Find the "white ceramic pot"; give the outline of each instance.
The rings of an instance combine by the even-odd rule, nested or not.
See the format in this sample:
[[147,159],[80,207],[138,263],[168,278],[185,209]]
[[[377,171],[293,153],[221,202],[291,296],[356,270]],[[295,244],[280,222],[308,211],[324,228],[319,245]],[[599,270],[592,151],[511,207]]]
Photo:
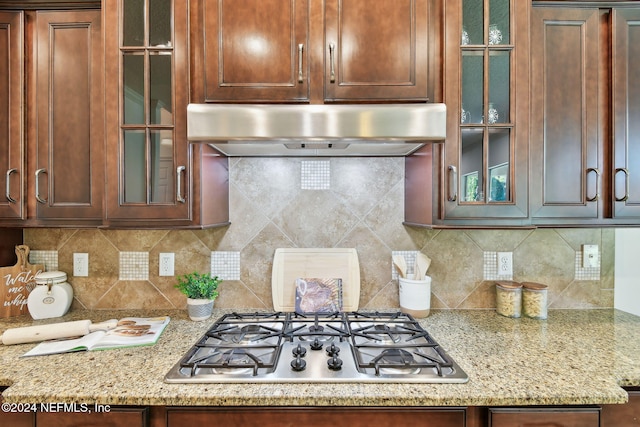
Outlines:
[[197,299],[187,298],[187,308],[189,316],[193,321],[202,321],[207,319],[211,317],[214,303],[214,300],[204,299]]
[[67,281],[67,277],[66,273],[60,271],[40,272],[35,278],[37,285],[30,293],[28,297],[27,304],[29,312],[34,319],[43,319],[63,316],[70,308],[73,298],[73,290],[71,286]]
[[424,280],[415,280],[408,278],[399,278],[399,296],[401,311],[411,315],[416,318],[422,318],[427,317],[430,313],[431,281],[431,277],[425,276]]

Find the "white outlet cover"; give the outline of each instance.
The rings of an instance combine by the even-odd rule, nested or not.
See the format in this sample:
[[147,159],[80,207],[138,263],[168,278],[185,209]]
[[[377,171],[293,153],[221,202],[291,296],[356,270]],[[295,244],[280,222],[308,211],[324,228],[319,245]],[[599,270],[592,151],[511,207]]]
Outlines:
[[76,277],[88,277],[88,273],[89,255],[88,253],[73,253],[73,275]]
[[159,276],[174,276],[174,269],[175,253],[159,253]]
[[497,252],[497,260],[498,276],[513,276],[513,259],[512,252]]

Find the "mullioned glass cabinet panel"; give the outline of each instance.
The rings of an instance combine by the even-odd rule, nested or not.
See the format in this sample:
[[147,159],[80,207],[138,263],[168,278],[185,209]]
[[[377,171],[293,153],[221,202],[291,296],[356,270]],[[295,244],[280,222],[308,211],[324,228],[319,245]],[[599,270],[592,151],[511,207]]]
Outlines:
[[169,204],[175,202],[176,187],[174,153],[174,118],[173,79],[172,4],[171,0],[128,0],[123,3],[121,49],[123,92],[121,133],[123,165],[122,172],[123,204]]
[[512,201],[511,183],[512,179],[511,155],[513,150],[510,91],[513,47],[510,43],[510,0],[462,0],[462,25],[460,41],[462,76],[461,110],[460,115],[461,134],[459,173],[457,193],[461,204],[468,203],[480,204],[506,202]]

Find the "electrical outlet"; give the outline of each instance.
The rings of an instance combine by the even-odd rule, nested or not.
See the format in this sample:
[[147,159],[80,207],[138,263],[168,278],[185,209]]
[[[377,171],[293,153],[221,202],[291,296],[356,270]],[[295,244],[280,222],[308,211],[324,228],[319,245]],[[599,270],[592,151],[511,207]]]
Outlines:
[[598,245],[583,245],[583,254],[582,263],[583,268],[597,268],[599,264],[599,254]]
[[174,267],[175,253],[159,253],[159,276],[174,276]]
[[512,252],[497,252],[498,274],[500,276],[513,276],[513,265]]
[[76,277],[88,277],[88,273],[89,255],[88,253],[73,253],[73,275]]

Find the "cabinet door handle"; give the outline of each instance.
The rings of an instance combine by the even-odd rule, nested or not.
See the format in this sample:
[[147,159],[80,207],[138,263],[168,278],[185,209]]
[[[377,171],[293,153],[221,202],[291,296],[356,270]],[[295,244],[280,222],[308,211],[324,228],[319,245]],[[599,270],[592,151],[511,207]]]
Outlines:
[[[630,186],[629,179],[629,172],[627,168],[616,168],[615,170],[615,174],[613,175],[617,175],[619,172],[623,172],[625,176],[625,193],[623,197],[621,198],[615,197],[615,201],[619,202],[623,202],[628,200],[629,196],[629,190]],[[615,190],[614,188],[614,192],[615,194]]]
[[335,44],[331,43],[329,44],[330,64],[330,81],[331,83],[335,83],[335,76],[334,57]]
[[595,168],[588,168],[586,172],[587,175],[592,172],[595,173],[596,177],[596,192],[594,196],[595,197],[589,198],[587,194],[587,199],[585,199],[589,202],[593,202],[599,199],[600,187],[600,173],[599,169]]
[[449,176],[449,180],[448,187],[449,185],[448,197],[448,201],[453,202],[457,201],[457,180],[458,182],[457,173],[457,168],[452,165],[448,165]]
[[176,170],[176,197],[177,201],[181,203],[185,203],[186,202],[186,198],[182,195],[182,177],[183,173],[186,169],[186,167],[184,166],[178,166]]
[[16,168],[12,168],[7,171],[6,176],[6,199],[11,203],[15,203],[18,201],[12,197],[10,193],[11,192],[10,181],[11,176],[13,173],[17,173],[17,169]]
[[40,175],[44,173],[45,174],[47,174],[47,170],[43,168],[36,170],[35,175],[35,196],[37,201],[42,204],[46,204],[47,200],[42,198],[40,195],[39,180]]
[[303,57],[304,45],[302,44],[298,44],[298,81],[299,83],[303,83]]

